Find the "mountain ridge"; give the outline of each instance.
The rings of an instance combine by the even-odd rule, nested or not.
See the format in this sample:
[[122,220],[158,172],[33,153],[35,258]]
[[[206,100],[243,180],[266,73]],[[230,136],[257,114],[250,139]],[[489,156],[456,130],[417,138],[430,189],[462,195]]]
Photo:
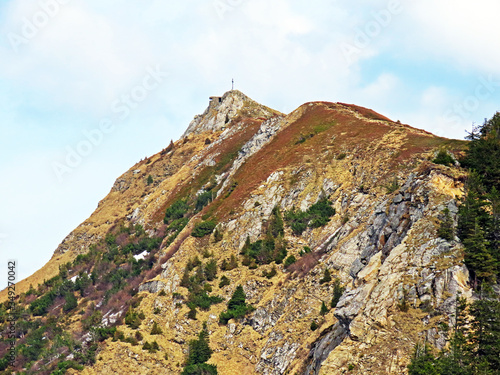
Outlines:
[[[150,260],[152,268],[143,275],[136,292],[142,298],[138,306],[147,318],[138,329],[149,340],[152,321],[158,322],[164,333],[156,339],[169,360],[118,340],[107,339],[95,363],[83,370],[83,374],[107,374],[125,369],[131,373],[142,373],[133,365],[139,363],[150,373],[180,373],[188,340],[202,330],[201,322],[206,321],[214,353],[209,363],[217,364],[220,374],[249,373],[275,374],[294,373],[328,374],[355,366],[352,373],[404,373],[414,343],[423,336],[439,347],[445,344],[446,338],[435,328],[451,316],[452,300],[458,292],[470,296],[460,243],[442,240],[435,234],[442,210],[448,207],[456,221],[456,203],[463,193],[464,172],[458,168],[431,163],[439,149],[459,156],[467,142],[442,138],[397,122],[368,109],[343,103],[308,102],[286,116],[259,104],[234,90],[214,99],[202,115],[196,116],[180,139],[152,157],[138,163],[120,177],[92,215],[64,239],[45,268],[19,284],[21,293],[61,273],[59,267],[93,251],[113,253],[119,269],[128,263],[120,254],[141,233],[162,242]],[[236,286],[242,284],[248,300],[256,309],[248,316],[221,326],[216,318],[225,309],[221,303],[198,311],[198,320],[189,319],[189,289],[181,285],[186,268],[194,257],[215,261],[220,272],[231,282],[224,287],[204,280],[205,285],[227,301]],[[265,240],[278,210],[283,213],[284,229],[272,246],[284,241],[290,264],[242,255],[241,250]],[[102,325],[117,324],[128,335],[136,331],[119,323],[128,300],[107,307],[101,293],[77,301],[90,314],[89,298],[103,314]],[[327,198],[335,214],[315,225],[297,229],[298,211],[306,212]],[[172,222],[165,213],[181,201],[191,207],[183,227],[173,233]],[[331,299],[337,284],[345,288],[336,305],[320,316],[320,304]],[[212,220],[218,233],[196,237],[193,233],[199,224]],[[238,268],[223,270],[223,262],[233,256],[237,258]],[[340,284],[320,281],[327,269]],[[424,307],[440,312],[427,324]],[[67,277],[81,269],[82,265],[70,265]],[[397,310],[403,300],[410,306],[408,312]],[[400,349],[386,342],[392,335]],[[276,275],[268,278],[269,268],[273,264]],[[75,317],[73,331],[82,329]],[[314,320],[317,330],[309,328]],[[118,317],[110,324],[110,316]]]

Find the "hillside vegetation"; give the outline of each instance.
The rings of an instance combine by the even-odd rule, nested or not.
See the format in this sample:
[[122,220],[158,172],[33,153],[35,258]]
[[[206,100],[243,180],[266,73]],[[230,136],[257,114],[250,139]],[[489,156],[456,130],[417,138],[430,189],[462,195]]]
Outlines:
[[[0,326],[5,333],[10,327],[9,318],[15,316],[15,341],[2,337],[0,344],[0,369],[5,373],[42,374],[267,374],[398,374],[432,368],[458,357],[475,369],[473,358],[484,355],[477,335],[490,324],[495,331],[496,313],[480,322],[496,298],[485,285],[495,286],[499,272],[498,243],[498,175],[495,162],[481,165],[480,158],[498,151],[496,116],[471,136],[470,142],[445,139],[400,123],[362,107],[340,103],[316,102],[304,104],[287,116],[261,105],[237,91],[230,91],[192,121],[183,137],[152,157],[140,161],[118,179],[91,217],[66,237],[45,267],[18,285],[19,294],[11,305],[4,292],[0,296]],[[489,364],[497,346],[483,357]],[[12,341],[16,362],[9,364]]]

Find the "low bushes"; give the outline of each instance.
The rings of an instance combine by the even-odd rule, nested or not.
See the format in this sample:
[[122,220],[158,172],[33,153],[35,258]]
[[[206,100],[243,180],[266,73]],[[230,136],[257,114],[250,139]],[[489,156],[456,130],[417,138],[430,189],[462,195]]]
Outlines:
[[207,220],[209,221],[203,221],[196,224],[195,225],[191,235],[194,237],[203,237],[207,235],[212,233],[215,228],[217,224],[216,222],[212,220]]
[[331,207],[331,203],[327,198],[323,198],[314,204],[306,211],[302,211],[293,209],[285,214],[285,219],[295,235],[300,235],[308,228],[317,228],[326,225],[335,213],[335,209]]

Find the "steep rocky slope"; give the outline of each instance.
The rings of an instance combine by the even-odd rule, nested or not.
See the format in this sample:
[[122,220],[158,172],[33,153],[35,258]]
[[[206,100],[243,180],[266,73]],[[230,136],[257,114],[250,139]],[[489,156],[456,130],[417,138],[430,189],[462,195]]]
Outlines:
[[[138,163],[116,181],[109,195],[101,201],[95,213],[68,236],[58,248],[48,265],[20,285],[23,291],[58,274],[58,267],[100,243],[120,226],[142,225],[149,235],[164,238],[155,260],[156,270],[139,287],[140,302],[135,308],[146,315],[139,328],[144,341],[157,341],[161,350],[154,354],[126,342],[108,339],[102,344],[95,363],[79,372],[83,374],[150,374],[181,373],[189,343],[207,323],[213,355],[208,363],[217,364],[219,374],[398,374],[405,373],[415,342],[425,340],[440,348],[446,345],[447,333],[443,327],[452,322],[456,295],[471,296],[460,242],[440,239],[436,233],[445,207],[456,221],[457,201],[462,195],[464,174],[459,168],[434,164],[430,161],[439,149],[445,148],[451,153],[461,153],[463,142],[444,139],[389,119],[365,108],[339,103],[316,102],[304,104],[287,116],[256,103],[238,91],[232,91],[212,100],[206,111],[194,119],[181,139],[154,156]],[[285,219],[284,233],[287,256],[295,256],[296,262],[260,262],[244,265],[245,257],[240,254],[245,245],[265,238],[277,210],[282,213],[305,211],[326,197],[336,212],[327,222],[297,233]],[[214,258],[219,268],[216,281],[209,283],[210,295],[220,295],[225,301],[197,311],[197,320],[189,319],[188,288],[181,286],[186,267],[196,255],[205,264]],[[211,192],[208,204],[192,214],[187,225],[173,238],[166,237],[165,211],[179,200],[192,200],[206,192]],[[243,318],[220,324],[218,318],[238,284],[242,285],[249,303],[255,308]],[[217,223],[217,231],[208,236],[196,237],[190,235],[198,222],[209,219]],[[103,317],[102,325],[119,323],[127,308],[125,302]],[[234,255],[239,266],[221,271],[222,263]],[[126,336],[134,335],[137,330],[120,323],[119,328]],[[162,328],[162,335],[150,335],[154,321]],[[332,296],[340,290],[342,294],[336,306],[330,307]],[[222,274],[230,280],[229,285],[218,284]],[[89,301],[79,299],[79,307],[85,308]],[[273,265],[278,273],[273,277],[268,277]],[[320,314],[323,301],[329,309]],[[78,330],[78,317],[71,329]],[[333,280],[325,279],[326,268]]]

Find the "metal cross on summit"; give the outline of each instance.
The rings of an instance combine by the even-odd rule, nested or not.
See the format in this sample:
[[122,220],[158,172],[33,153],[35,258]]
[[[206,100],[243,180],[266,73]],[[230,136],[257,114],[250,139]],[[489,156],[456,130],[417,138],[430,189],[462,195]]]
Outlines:
[[234,79],[232,79],[232,90],[234,90]]

